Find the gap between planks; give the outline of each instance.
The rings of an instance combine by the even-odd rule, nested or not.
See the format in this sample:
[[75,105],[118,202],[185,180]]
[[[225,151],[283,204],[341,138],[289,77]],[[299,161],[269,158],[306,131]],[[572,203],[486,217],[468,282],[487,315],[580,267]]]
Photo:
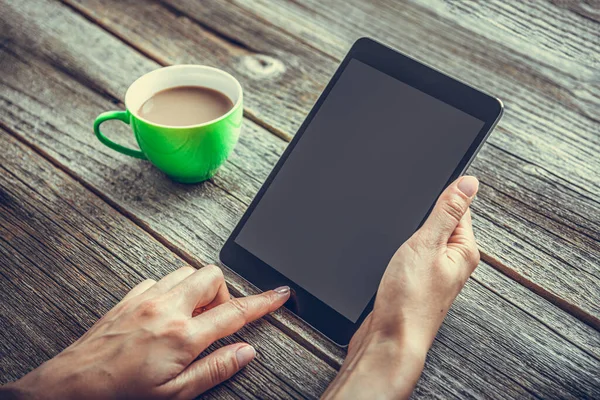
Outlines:
[[[339,62],[337,58],[300,37],[293,36],[288,32],[264,18],[250,13],[248,10],[241,8],[242,12],[268,26],[284,35],[292,38],[296,41],[304,45],[323,56],[335,62]],[[211,29],[211,31],[217,34],[225,41],[227,38],[219,32],[217,32],[191,16],[186,14],[175,8],[170,4],[165,2],[165,0],[157,0],[166,8],[172,10],[177,13],[185,16],[193,21],[204,29]],[[230,0],[223,0],[232,6],[236,6],[236,4]],[[297,4],[302,7],[302,5],[299,1]],[[60,0],[66,3],[67,0]]]
[[[93,193],[93,189],[88,188],[85,182],[80,182],[77,178],[77,176],[71,176],[68,167],[63,168],[59,162],[54,162],[54,160],[51,156],[47,159],[43,154],[45,152],[38,147],[34,145],[30,145],[26,139],[21,139],[20,135],[11,130],[7,130],[7,133],[14,137],[18,141],[30,149],[39,156],[48,161],[59,170],[66,173],[77,182],[81,184],[87,190]],[[529,389],[521,384],[513,378],[505,374],[490,364],[485,364],[496,370],[496,372],[503,375],[508,379],[529,393],[531,393]],[[594,358],[598,359],[595,355],[591,354],[587,351],[576,344],[572,343],[577,347],[584,351],[589,355]],[[454,352],[457,352],[453,349],[447,343],[441,342],[443,346],[449,349]],[[91,310],[91,314],[97,317],[97,313]],[[104,200],[102,196],[98,196],[99,200]],[[466,351],[472,355],[476,355],[468,350]],[[22,181],[24,185],[29,186],[26,182]],[[485,285],[480,283],[483,287],[487,287]],[[542,320],[540,322],[547,326]],[[0,121],[0,127],[2,127],[2,123]],[[15,248],[15,252],[19,250]],[[510,300],[506,300],[511,304]],[[339,363],[336,367],[339,368]],[[498,296],[504,298],[504,297],[500,295]],[[539,320],[535,317],[534,318],[539,321]],[[118,208],[116,211],[119,212]],[[561,334],[560,336],[564,338]],[[17,179],[21,179],[17,177]],[[27,256],[23,256],[27,258]]]
[[[68,0],[61,0],[61,3],[76,13],[108,33],[121,41],[135,51],[162,66],[167,66],[171,65],[168,61],[155,54],[149,52],[140,47],[123,35],[105,25],[98,19],[84,10],[79,8],[77,4],[73,4]],[[167,4],[160,2],[169,12],[179,15],[184,15],[193,22],[215,38],[229,47],[240,48],[247,52],[256,53],[256,51],[236,41],[217,32],[213,29],[204,25],[198,20],[186,15],[178,10]],[[291,141],[293,137],[291,135],[261,119],[248,109],[244,108],[244,116],[277,137],[287,142]],[[85,85],[98,92],[102,95],[106,96],[106,92],[101,89],[97,90],[93,85]],[[64,71],[67,75],[71,76],[70,71]],[[327,55],[329,58],[334,59],[331,55]],[[109,95],[112,101],[113,96]]]
[[[123,208],[95,187],[83,179],[75,172],[65,165],[53,157],[44,150],[35,144],[31,142],[0,121],[0,128],[3,129],[18,141],[26,146],[60,170],[106,203],[115,210],[147,233],[158,242],[170,251],[190,265],[197,269],[204,267],[202,263],[197,260],[190,254],[177,246],[163,236],[134,214]],[[296,342],[335,369],[339,371],[340,365],[340,361],[332,357],[325,352],[272,316],[266,315],[264,318],[275,327]],[[241,295],[236,288],[228,285],[231,292],[238,296]]]
[[[130,212],[123,208],[113,201],[107,196],[86,181],[82,179],[73,171],[39,147],[17,133],[0,121],[0,127],[16,139],[57,168],[65,173],[88,190],[97,196],[122,215],[149,234],[162,245],[188,263],[196,268],[200,268],[204,266],[192,256],[172,243]],[[339,361],[335,360],[298,334],[276,319],[269,316],[264,317],[273,325],[302,346],[332,367],[338,370],[340,367]],[[591,353],[577,344],[572,342],[535,315],[531,314],[497,292],[475,277],[470,277],[476,282],[505,300],[509,303],[525,312],[539,322],[592,357],[598,360],[597,356]],[[492,266],[489,257],[488,259],[483,252],[481,260]],[[230,287],[231,291],[239,295],[235,288]],[[506,274],[507,276],[514,271],[508,269]],[[577,317],[576,310],[571,314]],[[547,295],[556,297],[551,292]],[[541,292],[546,290],[540,287]],[[518,282],[518,278],[513,280]]]
[[[600,332],[600,319],[587,312],[576,305],[561,298],[528,279],[480,248],[481,259],[487,263],[499,272],[578,319]],[[136,43],[128,39],[116,31],[103,24],[101,20],[94,17],[68,0],[60,0],[66,6],[124,43],[139,53],[163,66],[172,65],[157,55],[140,48]],[[287,142],[291,142],[292,136],[278,128],[262,120],[249,110],[244,108],[244,116],[277,137]],[[213,29],[208,28],[199,21],[178,10],[178,14],[184,15],[192,21],[227,45],[239,48],[240,44],[222,35],[215,33]],[[145,230],[151,229],[141,221],[137,222],[137,217],[129,213],[128,217]],[[182,251],[173,245],[165,245],[166,239],[161,239],[161,243],[170,248],[174,252],[179,255]],[[244,46],[240,46],[247,51],[254,51]],[[118,206],[110,204],[118,210],[121,211]],[[180,256],[187,261],[187,256]],[[281,324],[274,324],[281,329]],[[287,36],[292,36],[288,33],[284,32]],[[327,55],[330,59],[332,56]]]
[[[19,132],[19,134],[24,136],[24,137],[28,138],[30,136],[25,135],[23,131],[22,133],[18,125],[15,125],[14,131],[17,132]],[[492,363],[488,363],[484,360],[479,360],[483,362],[482,363],[478,363],[478,367],[480,365],[495,365]],[[75,72],[75,76],[81,76],[79,75],[83,72],[81,71],[79,71],[75,70],[76,71],[71,71],[71,73]],[[513,290],[516,289],[525,290],[527,290],[520,285],[518,286],[513,288]],[[77,168],[73,168],[72,166],[69,167],[78,173],[81,177],[82,176]],[[514,296],[514,292],[512,293],[507,292],[504,294],[508,294],[508,297],[511,298]],[[505,277],[506,283],[512,282],[514,286],[515,283],[511,280],[509,280],[506,278]],[[51,154],[53,154],[53,153],[46,149],[46,148],[46,146],[40,146],[40,147],[45,149]],[[283,142],[280,142],[278,148],[281,149]],[[504,277],[503,275],[495,274],[493,274],[498,276],[498,278]],[[34,143],[37,143],[37,140],[29,139],[30,140]],[[536,298],[540,299],[539,298],[539,297],[535,295],[531,296],[535,299]],[[447,333],[446,338],[451,337],[453,337],[451,335]],[[124,203],[119,202],[120,205],[121,203],[123,207],[127,208],[129,208],[122,204]],[[273,152],[273,154],[277,154],[281,151],[279,150],[277,152]],[[96,115],[90,115],[88,117],[92,118]],[[246,194],[245,198],[246,204],[247,202],[247,196]],[[160,229],[158,229],[155,227],[156,230],[160,232],[161,232]],[[61,157],[55,156],[58,159],[62,159]],[[190,251],[189,252],[190,254],[194,254],[194,252]],[[447,347],[451,347],[447,345],[449,344],[444,344],[446,343],[443,344]],[[91,184],[93,184],[97,187],[101,187],[93,183]],[[92,181],[88,180],[88,182],[94,182],[92,179]],[[68,157],[67,156],[67,161],[70,161]],[[108,196],[109,194],[110,196],[109,192],[106,192]],[[66,165],[70,165],[69,163],[66,163]],[[140,215],[136,212],[135,214],[138,215]],[[524,293],[526,294],[527,292],[532,293],[528,291]],[[169,240],[173,240],[169,238]],[[519,303],[520,304],[518,300],[517,303]],[[467,349],[469,348],[467,345]],[[167,237],[169,237],[168,234]],[[453,343],[452,340],[451,343]],[[117,42],[113,43],[114,44]],[[139,53],[138,56],[139,58]],[[150,225],[153,226],[155,225]],[[483,292],[485,291],[480,291]],[[497,374],[500,375],[502,374]]]

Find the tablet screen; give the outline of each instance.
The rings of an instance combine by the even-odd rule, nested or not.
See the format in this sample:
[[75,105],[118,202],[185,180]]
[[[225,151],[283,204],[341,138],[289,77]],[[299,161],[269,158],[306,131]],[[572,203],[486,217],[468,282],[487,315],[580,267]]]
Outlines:
[[235,239],[236,243],[299,285],[352,322],[356,322],[376,291],[387,264],[397,248],[414,233],[483,126],[484,122],[414,88],[356,59],[352,58],[273,181]]

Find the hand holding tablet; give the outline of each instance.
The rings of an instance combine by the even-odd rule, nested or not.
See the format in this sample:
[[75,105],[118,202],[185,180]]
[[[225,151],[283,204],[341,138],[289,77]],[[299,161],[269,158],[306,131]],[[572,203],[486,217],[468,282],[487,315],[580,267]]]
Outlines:
[[377,289],[389,261],[400,245],[408,240],[424,221],[442,191],[464,172],[502,113],[500,101],[471,87],[369,39],[361,39],[355,43],[223,248],[220,255],[222,262],[263,290],[284,285],[293,289],[293,303],[286,304],[302,318],[339,344],[346,345],[372,309]]
[[469,207],[478,189],[478,181],[473,177],[467,176],[450,185],[440,197],[430,215],[422,227],[396,251],[387,268],[378,289],[374,308],[353,337],[348,350],[348,354],[339,373],[322,398],[372,398],[375,392],[379,398],[409,398],[423,368],[426,355],[453,301],[478,263],[479,255],[472,229]]

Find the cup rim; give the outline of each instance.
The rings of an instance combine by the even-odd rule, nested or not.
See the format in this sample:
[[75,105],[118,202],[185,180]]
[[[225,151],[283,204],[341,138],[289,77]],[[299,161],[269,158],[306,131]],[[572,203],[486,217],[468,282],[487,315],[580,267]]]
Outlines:
[[[225,71],[218,68],[203,65],[187,64],[182,64],[158,68],[143,75],[136,79],[128,88],[125,95],[125,106],[129,113],[136,118],[150,125],[162,128],[177,129],[187,129],[208,126],[226,118],[236,111],[239,106],[241,105],[243,97],[243,92],[242,87],[238,80],[232,75]],[[168,69],[170,70],[179,69],[189,69],[187,68],[210,70],[221,74],[227,77],[233,81],[239,93],[237,101],[229,111],[221,116],[203,123],[191,125],[179,126],[159,124],[148,120],[138,115],[137,111],[134,111],[128,106],[127,101],[131,90],[138,81],[150,75],[155,74]]]

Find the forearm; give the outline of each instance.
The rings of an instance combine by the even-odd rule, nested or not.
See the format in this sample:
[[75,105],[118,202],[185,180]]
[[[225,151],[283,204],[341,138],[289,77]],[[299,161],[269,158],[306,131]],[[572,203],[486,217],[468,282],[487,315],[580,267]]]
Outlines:
[[323,396],[324,400],[339,399],[405,399],[409,398],[422,372],[427,352],[410,345],[403,346],[395,342],[384,341],[386,342],[374,342],[365,347],[362,352],[357,352],[356,356],[351,359],[347,359],[335,380],[331,384]]

